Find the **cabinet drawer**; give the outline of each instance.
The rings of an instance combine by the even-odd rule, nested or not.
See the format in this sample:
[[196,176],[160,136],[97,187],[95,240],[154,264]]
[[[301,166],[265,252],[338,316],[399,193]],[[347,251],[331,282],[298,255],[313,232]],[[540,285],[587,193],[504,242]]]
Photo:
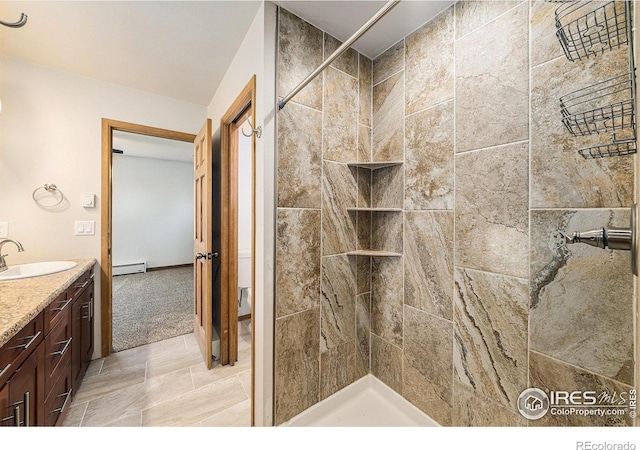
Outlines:
[[74,283],[70,289],[73,293],[72,298],[77,299],[85,288],[86,288],[93,279],[94,275],[91,268],[84,272]]
[[71,303],[73,302],[73,298],[71,295],[72,289],[68,289],[57,297],[54,301],[45,308],[44,313],[44,333],[46,337],[49,334],[61,316],[68,312],[71,308]]
[[71,402],[72,391],[71,386],[71,375],[69,370],[60,376],[55,382],[51,391],[45,401],[44,406],[44,426],[54,426],[57,424],[61,424],[65,417]]
[[48,396],[55,382],[60,376],[62,371],[66,371],[70,373],[70,366],[69,362],[71,358],[72,348],[72,328],[70,318],[70,314],[64,313],[60,318],[45,339],[44,343],[45,353],[44,367],[45,379],[45,397]]
[[43,313],[41,313],[20,331],[0,349],[0,385],[4,384],[13,373],[39,344],[43,338]]

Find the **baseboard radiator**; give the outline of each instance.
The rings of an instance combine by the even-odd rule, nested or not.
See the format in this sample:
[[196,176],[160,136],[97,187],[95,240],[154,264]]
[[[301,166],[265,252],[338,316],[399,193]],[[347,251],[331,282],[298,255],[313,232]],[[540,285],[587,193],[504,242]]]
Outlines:
[[112,274],[113,276],[129,274],[141,273],[145,273],[147,270],[146,266],[146,262],[138,262],[126,264],[121,264],[113,265],[112,270]]

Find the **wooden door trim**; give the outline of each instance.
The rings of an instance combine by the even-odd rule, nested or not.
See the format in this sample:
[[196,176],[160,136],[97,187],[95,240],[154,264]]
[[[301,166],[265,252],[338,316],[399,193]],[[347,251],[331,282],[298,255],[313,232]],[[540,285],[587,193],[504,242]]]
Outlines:
[[113,131],[120,131],[186,142],[194,142],[196,135],[126,122],[102,118],[102,146],[101,201],[101,289],[101,348],[102,358],[110,355],[112,351],[112,265],[111,257],[112,239],[112,173],[113,155],[112,151],[113,141]]
[[[230,278],[232,268],[237,279],[237,202],[238,195],[237,178],[238,162],[237,155],[232,157],[230,139],[234,122],[251,107],[252,114],[252,122],[256,127],[256,77],[254,74],[221,119],[220,125],[221,161],[221,196],[222,201],[221,228],[221,263],[227,270],[222,270],[221,287],[221,292],[226,293],[226,300],[233,299],[226,308],[226,316],[221,318],[235,324],[234,331],[237,343],[237,284],[232,283]],[[252,165],[252,246],[251,254],[252,262],[251,285],[254,293],[251,305],[251,316],[255,319],[255,187],[256,171],[255,162],[256,136],[254,132],[251,143]],[[251,347],[251,417],[252,425],[254,424],[255,402],[255,333],[252,326]],[[227,348],[226,360],[233,364],[237,357],[237,345],[233,349]],[[225,364],[224,360],[225,354],[221,347],[221,362]]]

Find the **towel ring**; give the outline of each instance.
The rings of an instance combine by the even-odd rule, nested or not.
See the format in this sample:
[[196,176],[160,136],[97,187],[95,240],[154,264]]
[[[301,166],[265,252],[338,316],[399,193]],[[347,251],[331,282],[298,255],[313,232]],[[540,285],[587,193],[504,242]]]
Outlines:
[[[44,186],[36,188],[33,192],[32,195],[33,200],[39,205],[45,207],[51,208],[59,205],[63,202],[64,198],[64,194],[59,190],[55,184],[45,184]],[[59,199],[57,203],[50,205],[40,205],[39,199],[41,198],[35,195],[41,190],[43,190],[54,195],[59,195]]]

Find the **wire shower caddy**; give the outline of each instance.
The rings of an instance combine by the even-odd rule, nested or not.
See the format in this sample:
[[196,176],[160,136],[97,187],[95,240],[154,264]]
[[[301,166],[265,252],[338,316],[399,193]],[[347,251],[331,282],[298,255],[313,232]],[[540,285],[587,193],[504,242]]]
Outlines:
[[557,36],[568,60],[577,61],[597,56],[626,44],[629,49],[629,71],[625,73],[572,92],[560,98],[560,106],[564,125],[573,136],[586,136],[607,132],[611,133],[611,142],[582,148],[577,151],[586,159],[626,155],[636,153],[636,124],[635,109],[636,85],[633,52],[630,1],[612,1],[604,3],[597,1],[571,1],[562,3],[555,11]]

